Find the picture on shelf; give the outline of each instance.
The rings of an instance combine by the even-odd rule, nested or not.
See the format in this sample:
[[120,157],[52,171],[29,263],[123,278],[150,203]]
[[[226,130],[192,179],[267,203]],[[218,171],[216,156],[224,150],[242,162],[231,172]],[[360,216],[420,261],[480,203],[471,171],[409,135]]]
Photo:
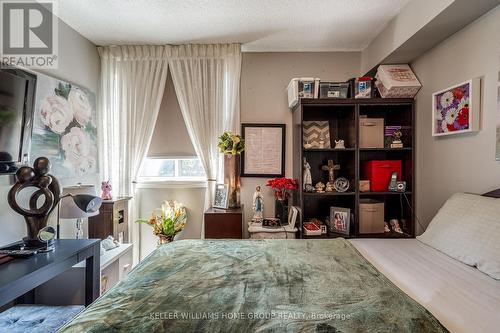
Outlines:
[[346,235],[350,235],[350,208],[334,207],[330,207],[330,215],[329,226],[330,232],[332,232]]
[[213,208],[227,209],[228,207],[228,185],[224,184],[217,184],[216,186],[213,205]]
[[432,95],[432,107],[433,113],[432,136],[441,136],[479,131],[480,106],[479,102],[480,98],[480,80],[476,78],[445,89],[437,92]]

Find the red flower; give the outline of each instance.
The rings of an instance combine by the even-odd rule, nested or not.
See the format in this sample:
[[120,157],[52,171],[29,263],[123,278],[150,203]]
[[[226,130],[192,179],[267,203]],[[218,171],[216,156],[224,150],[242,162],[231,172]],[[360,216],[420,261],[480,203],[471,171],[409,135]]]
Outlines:
[[453,94],[456,99],[462,99],[464,91],[460,88],[456,88],[453,90]]
[[277,178],[271,179],[266,182],[266,186],[271,187],[274,191],[274,195],[276,199],[282,200],[290,197],[290,191],[296,190],[298,187],[298,182],[294,179],[288,178],[282,177],[284,178]]
[[457,116],[456,120],[461,128],[468,125],[469,123],[469,108],[470,107],[466,106],[460,110]]

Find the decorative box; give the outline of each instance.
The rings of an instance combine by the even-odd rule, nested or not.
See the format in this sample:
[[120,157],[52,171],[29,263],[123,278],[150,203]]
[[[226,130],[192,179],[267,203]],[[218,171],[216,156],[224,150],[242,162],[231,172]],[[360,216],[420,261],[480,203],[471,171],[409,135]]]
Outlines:
[[384,148],[384,118],[360,118],[360,122],[359,145],[360,148]]
[[390,182],[392,173],[395,172],[397,173],[397,180],[401,180],[402,170],[402,164],[401,160],[372,160],[370,161],[365,161],[363,164],[363,178],[370,180],[370,186],[372,192],[382,192],[388,190],[388,186]]
[[287,88],[288,94],[288,99],[289,107],[292,108],[298,104],[300,98],[318,98],[319,92],[319,86],[320,78],[292,78]]
[[305,235],[310,236],[317,236],[322,234],[321,228],[317,223],[313,222],[305,222],[303,225],[303,230]]
[[322,98],[348,98],[349,84],[348,82],[341,82],[337,83],[333,82],[320,82],[319,86],[320,88],[319,97]]
[[363,234],[370,233],[384,233],[384,217],[385,213],[384,208],[384,203],[371,199],[361,199],[359,206],[359,233]]
[[420,89],[421,85],[409,65],[403,64],[398,65],[379,65],[376,76],[377,81],[376,84],[380,94],[383,98],[414,98]]
[[369,192],[371,191],[370,184],[370,180],[360,180],[359,183],[359,191],[362,192]]

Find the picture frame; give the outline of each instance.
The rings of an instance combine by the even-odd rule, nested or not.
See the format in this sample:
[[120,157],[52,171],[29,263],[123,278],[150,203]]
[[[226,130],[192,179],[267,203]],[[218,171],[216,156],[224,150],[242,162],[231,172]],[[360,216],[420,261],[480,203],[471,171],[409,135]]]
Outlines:
[[475,78],[454,85],[442,90],[436,92],[432,94],[432,136],[437,137],[459,134],[479,132],[480,128],[481,107],[480,102],[480,78]]
[[285,171],[286,125],[282,124],[248,123],[243,123],[241,129],[242,137],[245,141],[245,149],[241,154],[241,177],[256,177],[265,178],[284,177]]
[[328,228],[329,226],[329,231],[334,233],[341,234],[348,236],[350,235],[351,210],[350,208],[336,207],[331,206],[330,209],[330,214]]
[[213,206],[213,208],[226,209],[228,208],[228,185],[226,184],[216,184]]

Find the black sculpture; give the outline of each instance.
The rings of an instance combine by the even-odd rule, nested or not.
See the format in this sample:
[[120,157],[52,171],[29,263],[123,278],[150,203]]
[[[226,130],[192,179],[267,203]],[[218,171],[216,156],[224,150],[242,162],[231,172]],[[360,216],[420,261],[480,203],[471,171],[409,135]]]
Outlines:
[[[28,236],[22,239],[27,247],[36,247],[44,244],[38,240],[38,231],[46,226],[49,217],[52,212],[57,206],[59,202],[61,192],[59,183],[55,177],[49,174],[51,166],[50,161],[44,157],[39,157],[34,161],[33,168],[26,166],[21,167],[17,170],[16,175],[17,181],[8,193],[8,203],[12,209],[24,217],[27,225]],[[18,194],[24,189],[30,187],[39,188],[31,196],[29,200],[29,209],[25,209],[18,204]],[[39,208],[39,200],[43,195],[44,199]]]

